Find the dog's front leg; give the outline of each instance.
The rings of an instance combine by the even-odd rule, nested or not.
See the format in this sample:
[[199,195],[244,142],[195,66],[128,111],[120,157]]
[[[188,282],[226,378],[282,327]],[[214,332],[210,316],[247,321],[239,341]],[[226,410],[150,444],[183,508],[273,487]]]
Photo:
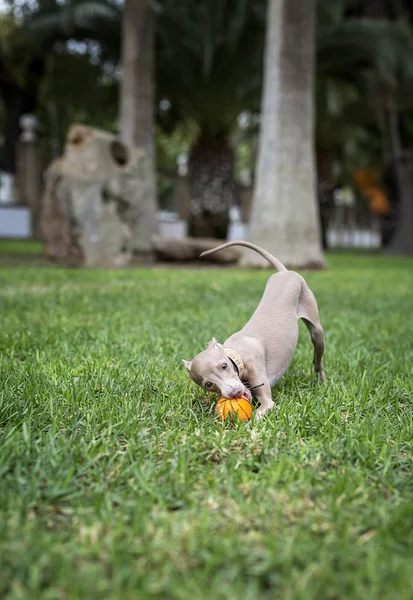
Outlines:
[[[253,391],[256,398],[260,403],[260,405],[255,413],[255,419],[257,420],[261,418],[269,409],[273,408],[274,404],[271,393],[271,388],[267,380],[265,380],[265,384]],[[253,383],[252,387],[255,385]]]

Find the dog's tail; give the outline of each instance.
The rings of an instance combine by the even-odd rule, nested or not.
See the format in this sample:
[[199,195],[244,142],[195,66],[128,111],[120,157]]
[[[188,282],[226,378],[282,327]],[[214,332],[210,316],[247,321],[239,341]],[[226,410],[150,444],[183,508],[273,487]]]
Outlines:
[[271,254],[265,250],[254,244],[249,242],[243,241],[232,241],[223,244],[215,248],[206,251],[201,254],[200,257],[203,257],[211,254],[231,246],[243,246],[254,250],[267,260],[278,272],[283,271],[287,271],[286,267],[277,259]]

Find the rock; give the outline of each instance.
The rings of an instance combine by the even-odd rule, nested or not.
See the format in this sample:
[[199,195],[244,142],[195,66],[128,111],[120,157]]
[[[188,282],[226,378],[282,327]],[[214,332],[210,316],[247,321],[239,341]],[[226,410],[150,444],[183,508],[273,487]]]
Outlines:
[[146,187],[145,180],[146,156],[142,150],[119,141],[115,135],[81,125],[74,125],[69,129],[64,155],[52,163],[46,173],[46,184],[43,202],[42,228],[46,244],[46,255],[52,258],[62,259],[70,265],[97,267],[119,267],[130,264],[134,249],[146,254],[151,253],[151,237],[155,229],[156,215],[152,209],[146,206]]
[[[156,257],[160,260],[184,262],[198,260],[201,253],[218,246],[224,242],[219,240],[204,238],[185,238],[181,239],[169,238],[162,238],[158,236],[153,236],[152,241],[152,246]],[[212,262],[216,262],[222,264],[232,264],[238,261],[240,255],[239,248],[231,247],[205,258],[205,263]]]
[[57,159],[51,163],[45,173],[45,185],[41,204],[42,208],[41,229],[44,242],[44,252],[47,258],[54,260],[63,260],[66,256],[69,245],[69,224],[62,213],[62,208],[58,192],[59,184],[62,178],[61,171],[61,159]]

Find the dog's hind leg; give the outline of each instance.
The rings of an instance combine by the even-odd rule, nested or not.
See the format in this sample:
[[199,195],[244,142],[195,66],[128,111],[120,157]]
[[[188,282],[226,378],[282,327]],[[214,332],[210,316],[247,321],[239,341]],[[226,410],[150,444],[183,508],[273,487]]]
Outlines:
[[314,348],[314,355],[313,362],[315,371],[319,376],[322,382],[327,381],[322,363],[322,359],[325,349],[325,341],[323,328],[320,322],[317,303],[314,295],[303,279],[301,292],[299,300],[298,317],[302,319],[309,330]]

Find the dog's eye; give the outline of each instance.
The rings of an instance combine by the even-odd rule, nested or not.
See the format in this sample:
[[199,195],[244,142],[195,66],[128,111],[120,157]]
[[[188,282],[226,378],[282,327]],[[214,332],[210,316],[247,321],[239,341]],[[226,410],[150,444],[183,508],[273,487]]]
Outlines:
[[213,386],[214,385],[210,382],[206,382],[208,383],[205,383],[205,388],[207,389],[211,389]]
[[223,370],[226,370],[228,366],[228,365],[227,363],[223,363],[221,366]]

